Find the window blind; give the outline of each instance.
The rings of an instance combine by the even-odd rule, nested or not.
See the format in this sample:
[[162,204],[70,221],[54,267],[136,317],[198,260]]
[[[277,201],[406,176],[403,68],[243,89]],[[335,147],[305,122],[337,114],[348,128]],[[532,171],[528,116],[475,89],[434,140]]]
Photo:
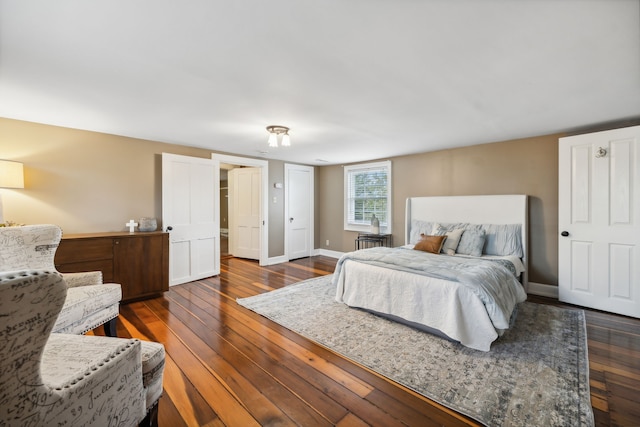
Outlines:
[[345,227],[353,226],[370,227],[372,215],[376,216],[380,222],[381,227],[389,228],[390,190],[390,166],[389,162],[370,165],[355,165],[345,170],[345,178],[346,182],[345,189]]

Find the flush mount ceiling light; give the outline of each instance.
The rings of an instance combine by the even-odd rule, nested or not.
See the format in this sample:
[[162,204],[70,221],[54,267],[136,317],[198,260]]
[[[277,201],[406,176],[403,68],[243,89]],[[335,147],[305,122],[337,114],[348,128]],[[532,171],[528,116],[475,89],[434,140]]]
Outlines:
[[271,125],[266,127],[267,131],[271,134],[269,136],[268,143],[269,147],[278,147],[278,139],[280,139],[280,146],[290,146],[290,138],[288,134],[289,128],[284,126],[276,125]]

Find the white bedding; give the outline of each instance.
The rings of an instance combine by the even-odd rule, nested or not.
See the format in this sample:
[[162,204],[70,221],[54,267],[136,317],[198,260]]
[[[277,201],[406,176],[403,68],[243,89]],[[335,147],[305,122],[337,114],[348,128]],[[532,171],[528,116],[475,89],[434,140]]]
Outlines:
[[[487,290],[480,291],[474,290],[475,276],[453,278],[448,270],[434,266],[436,274],[429,277],[422,274],[415,274],[411,268],[388,268],[381,263],[374,265],[349,259],[343,262],[343,267],[333,276],[337,287],[336,299],[351,306],[363,308],[431,331],[435,330],[469,347],[488,352],[492,342],[502,334],[514,317],[516,304],[525,300],[528,283],[528,204],[526,195],[479,195],[472,196],[417,197],[407,198],[405,214],[405,244],[416,243],[422,234],[440,234],[433,232],[436,224],[450,230],[482,227],[485,231],[486,240],[481,252],[483,258],[496,258],[486,254],[507,255],[514,267],[521,284],[506,290],[510,295],[506,300],[494,283],[491,293],[499,302],[500,310],[493,306],[488,309],[485,303],[492,304],[493,298],[487,298]],[[474,253],[478,250],[466,251],[468,245],[462,245],[462,250],[456,250],[454,257],[461,258],[458,252]],[[418,262],[412,269],[426,270],[425,266]],[[497,277],[500,273],[488,273]]]
[[[512,276],[509,285],[513,291],[499,325],[494,325],[496,318],[489,315],[487,306],[477,291],[460,282],[427,276],[403,270],[368,264],[355,260],[345,259],[334,278],[336,285],[336,300],[352,307],[364,308],[371,311],[435,329],[468,347],[483,351],[489,351],[491,344],[509,327],[508,323],[518,303],[526,300],[526,293]],[[447,255],[431,255],[437,257],[447,257]],[[516,257],[516,265],[520,264]],[[515,268],[521,270],[522,266]],[[516,282],[514,288],[512,282]],[[410,249],[404,250],[415,252]]]

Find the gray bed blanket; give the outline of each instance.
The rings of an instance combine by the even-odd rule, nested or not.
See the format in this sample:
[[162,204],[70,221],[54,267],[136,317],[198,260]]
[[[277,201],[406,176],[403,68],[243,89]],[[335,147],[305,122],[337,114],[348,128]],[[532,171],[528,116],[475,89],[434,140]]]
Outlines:
[[345,262],[349,260],[412,273],[459,283],[477,296],[485,306],[490,319],[496,329],[509,329],[511,316],[517,304],[526,300],[526,294],[523,288],[511,271],[502,264],[484,259],[461,258],[440,254],[436,254],[405,248],[376,247],[344,254],[337,263],[334,276],[335,283]]

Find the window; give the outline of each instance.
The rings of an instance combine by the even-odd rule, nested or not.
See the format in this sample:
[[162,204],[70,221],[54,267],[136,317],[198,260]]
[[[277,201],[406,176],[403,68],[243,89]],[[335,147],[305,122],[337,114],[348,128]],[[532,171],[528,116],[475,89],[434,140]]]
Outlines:
[[381,162],[348,166],[344,168],[344,230],[365,232],[370,231],[372,214],[376,216],[380,223],[380,233],[391,234],[391,161]]

